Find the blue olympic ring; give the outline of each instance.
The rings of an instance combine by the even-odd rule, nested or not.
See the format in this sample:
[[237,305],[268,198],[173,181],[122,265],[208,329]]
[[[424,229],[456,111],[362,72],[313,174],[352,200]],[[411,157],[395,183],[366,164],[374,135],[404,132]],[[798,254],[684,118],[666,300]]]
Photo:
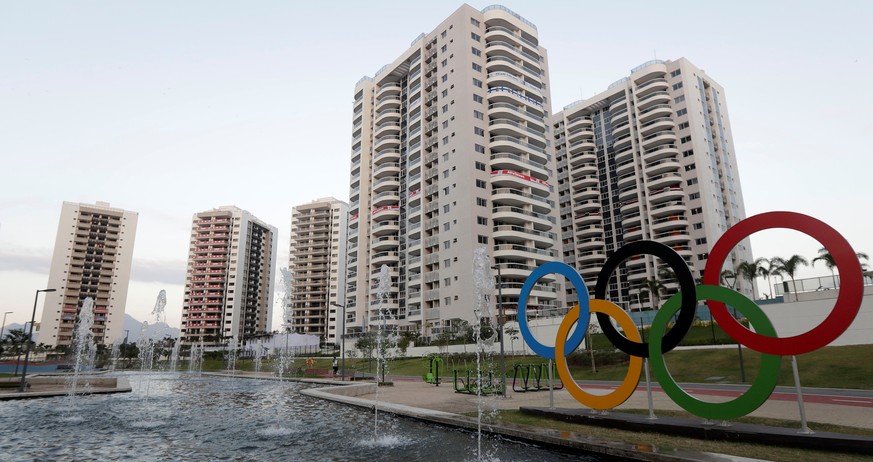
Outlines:
[[519,330],[524,340],[534,353],[547,359],[555,359],[555,347],[541,344],[533,335],[528,325],[526,317],[527,300],[534,285],[538,280],[547,274],[555,273],[563,276],[575,287],[580,308],[576,330],[566,340],[564,352],[573,352],[581,343],[587,330],[590,316],[589,305],[589,294],[585,282],[576,270],[567,264],[559,262],[547,262],[536,268],[526,280],[519,295],[518,308]]

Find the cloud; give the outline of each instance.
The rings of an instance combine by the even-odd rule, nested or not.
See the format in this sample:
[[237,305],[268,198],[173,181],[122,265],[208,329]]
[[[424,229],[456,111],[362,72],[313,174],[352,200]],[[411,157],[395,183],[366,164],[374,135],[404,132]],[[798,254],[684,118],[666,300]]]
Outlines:
[[18,251],[0,250],[0,271],[21,271],[42,274],[48,274],[51,260],[51,254],[47,251]]
[[135,259],[133,262],[131,272],[131,281],[152,282],[171,284],[184,284],[186,272],[186,261],[166,261]]

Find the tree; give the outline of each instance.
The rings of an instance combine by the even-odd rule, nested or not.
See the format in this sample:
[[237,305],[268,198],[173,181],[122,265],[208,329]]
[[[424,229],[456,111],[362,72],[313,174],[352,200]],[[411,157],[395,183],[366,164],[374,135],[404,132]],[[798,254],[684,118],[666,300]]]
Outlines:
[[514,340],[518,339],[518,334],[521,332],[516,328],[514,327],[509,327],[504,329],[505,335],[509,336],[511,343],[511,355],[514,350]]
[[780,257],[774,257],[772,261],[776,263],[778,272],[789,276],[792,281],[793,291],[796,297],[797,292],[796,287],[796,283],[794,276],[801,266],[808,266],[808,261],[800,255],[794,255],[786,260]]
[[757,291],[754,283],[756,278],[760,275],[765,277],[769,276],[770,270],[770,266],[769,261],[765,258],[759,258],[752,262],[741,261],[736,268],[737,275],[749,281],[752,286],[753,292],[753,299],[757,299]]
[[656,311],[660,300],[660,293],[667,288],[657,279],[645,279],[637,288],[641,294],[645,294],[649,296],[649,300],[652,304],[652,309]]
[[[830,271],[832,275],[834,289],[838,287],[835,277],[834,269],[837,267],[836,262],[826,247],[819,248],[819,256],[811,261],[813,267],[817,261],[822,261]],[[868,260],[869,258],[867,254],[862,252],[857,252],[856,255],[859,260]],[[865,265],[862,262],[862,271]]]

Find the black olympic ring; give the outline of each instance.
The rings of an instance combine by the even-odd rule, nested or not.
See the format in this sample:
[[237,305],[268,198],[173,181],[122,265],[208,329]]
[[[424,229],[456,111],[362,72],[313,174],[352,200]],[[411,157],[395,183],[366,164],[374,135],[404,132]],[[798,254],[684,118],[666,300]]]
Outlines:
[[[674,325],[663,337],[662,348],[662,354],[670,351],[676,347],[691,328],[695,318],[697,299],[694,277],[684,259],[673,248],[655,241],[641,240],[624,245],[608,258],[598,276],[595,288],[595,299],[607,300],[606,293],[609,280],[612,274],[621,263],[632,256],[643,254],[655,256],[666,262],[674,272],[680,285],[681,303],[678,316]],[[648,342],[639,343],[629,340],[617,331],[607,314],[596,312],[598,321],[605,336],[620,350],[632,356],[645,357],[649,356]]]

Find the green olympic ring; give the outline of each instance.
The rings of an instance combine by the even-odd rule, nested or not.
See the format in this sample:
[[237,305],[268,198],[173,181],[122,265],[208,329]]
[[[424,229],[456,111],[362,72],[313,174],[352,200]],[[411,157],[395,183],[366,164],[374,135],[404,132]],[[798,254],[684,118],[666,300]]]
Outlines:
[[[661,349],[661,343],[669,321],[679,309],[681,301],[681,293],[677,293],[668,300],[657,313],[651,324],[649,340],[649,358],[656,378],[662,389],[675,403],[692,414],[712,420],[729,420],[746,415],[761,406],[769,397],[775,389],[781,365],[781,355],[761,354],[761,369],[750,388],[744,393],[731,401],[716,403],[701,401],[687,393],[675,381],[667,368]],[[697,301],[714,300],[728,304],[745,315],[758,334],[768,337],[777,337],[775,329],[770,321],[758,305],[740,293],[725,287],[701,284],[696,286]]]

